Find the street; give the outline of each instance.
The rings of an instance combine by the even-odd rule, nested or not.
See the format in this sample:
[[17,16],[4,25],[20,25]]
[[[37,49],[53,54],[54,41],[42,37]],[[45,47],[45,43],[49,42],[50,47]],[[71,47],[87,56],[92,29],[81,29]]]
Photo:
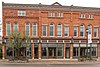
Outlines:
[[0,64],[0,67],[100,67],[100,64]]

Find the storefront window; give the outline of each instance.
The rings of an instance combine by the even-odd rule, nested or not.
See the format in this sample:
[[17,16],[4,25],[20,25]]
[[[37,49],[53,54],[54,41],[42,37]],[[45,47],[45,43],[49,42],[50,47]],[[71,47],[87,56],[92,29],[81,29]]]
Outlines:
[[62,56],[63,54],[62,55],[63,51],[62,47],[58,47],[58,56]]
[[95,53],[97,53],[96,50],[97,52],[97,48],[93,48],[91,49],[92,53],[92,56],[97,56],[97,54]]
[[42,47],[42,56],[47,56],[47,52],[46,47]]
[[78,47],[74,47],[73,50],[73,56],[77,57],[78,55]]

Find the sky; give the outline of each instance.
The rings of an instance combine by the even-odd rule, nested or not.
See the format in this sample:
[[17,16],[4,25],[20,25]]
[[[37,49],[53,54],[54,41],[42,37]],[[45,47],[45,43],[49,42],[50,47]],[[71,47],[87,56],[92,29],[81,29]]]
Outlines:
[[[2,22],[2,2],[7,3],[14,3],[27,4],[40,4],[38,3],[50,5],[54,3],[55,2],[57,2],[61,4],[62,5],[67,6],[71,6],[72,5],[77,6],[90,7],[95,7],[100,8],[100,0],[0,0],[0,25]],[[0,34],[1,36],[1,32]]]

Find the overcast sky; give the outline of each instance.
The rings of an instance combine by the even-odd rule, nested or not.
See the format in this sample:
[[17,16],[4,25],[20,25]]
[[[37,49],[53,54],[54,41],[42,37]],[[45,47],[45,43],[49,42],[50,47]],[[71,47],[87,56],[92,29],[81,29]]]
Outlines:
[[[78,6],[91,7],[99,7],[100,9],[100,0],[0,0],[0,22],[1,20],[0,24],[2,21],[1,17],[2,19],[2,2],[9,3],[18,3],[22,4],[20,3],[25,4],[39,4],[40,3],[50,5],[54,3],[55,2],[57,2],[61,4],[62,5],[64,5],[69,6],[73,4],[74,6]],[[0,34],[1,34],[1,33],[0,32]]]

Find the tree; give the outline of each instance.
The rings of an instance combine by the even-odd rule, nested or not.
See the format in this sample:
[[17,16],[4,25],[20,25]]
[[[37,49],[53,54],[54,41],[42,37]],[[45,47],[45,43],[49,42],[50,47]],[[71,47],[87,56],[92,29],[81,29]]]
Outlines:
[[[12,52],[13,58],[10,59],[15,60],[15,58],[18,60],[21,60],[20,56],[21,52],[20,48],[21,49],[23,47],[25,47],[26,48],[28,43],[30,42],[30,37],[29,37],[26,35],[25,34],[21,35],[21,33],[17,31],[16,32],[12,32],[9,37],[8,40],[8,48],[9,46],[12,50]],[[26,60],[28,60],[27,57],[27,52],[26,55]],[[16,54],[17,57],[16,57],[13,56]],[[16,52],[17,53],[15,53],[15,52]]]

